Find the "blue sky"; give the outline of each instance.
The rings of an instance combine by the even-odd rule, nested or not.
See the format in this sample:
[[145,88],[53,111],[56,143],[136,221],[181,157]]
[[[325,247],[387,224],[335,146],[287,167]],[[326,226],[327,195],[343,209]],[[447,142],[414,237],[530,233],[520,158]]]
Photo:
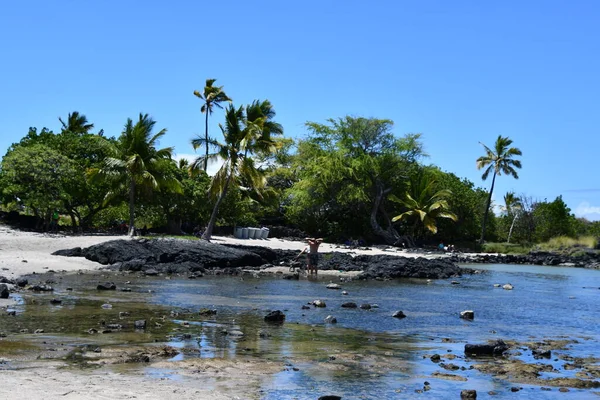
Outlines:
[[[174,147],[179,156],[193,153],[189,140],[203,132],[203,117],[192,91],[203,89],[205,78],[216,78],[238,106],[256,99],[270,99],[288,136],[300,138],[307,134],[304,123],[347,115],[393,119],[397,135],[421,132],[430,162],[488,189],[490,181],[483,182],[474,160],[484,153],[479,141],[491,146],[498,135],[509,136],[523,152],[520,180],[503,176],[498,179],[494,196],[497,201],[508,191],[550,201],[560,194],[576,215],[600,220],[600,184],[597,172],[600,143],[600,24],[600,3],[595,1],[412,2],[398,1],[240,1],[218,2],[180,1],[32,1],[4,2],[0,10],[1,59],[0,66],[0,154],[26,134],[29,126],[60,128],[58,119],[77,109],[109,136],[118,136],[128,117],[135,118],[141,112],[152,114],[159,128],[169,129],[161,145]],[[215,112],[210,129],[215,136],[223,113]]]

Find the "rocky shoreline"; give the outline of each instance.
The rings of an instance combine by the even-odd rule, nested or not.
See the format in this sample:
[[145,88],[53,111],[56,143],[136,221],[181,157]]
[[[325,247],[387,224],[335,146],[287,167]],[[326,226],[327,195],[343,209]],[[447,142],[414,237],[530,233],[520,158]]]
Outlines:
[[[147,273],[188,274],[210,273],[236,275],[248,270],[259,272],[275,266],[291,266],[298,252],[294,250],[273,249],[266,247],[234,245],[223,245],[202,241],[167,239],[115,240],[101,243],[85,248],[78,247],[54,252],[53,255],[72,257],[82,257],[120,271],[139,271]],[[445,258],[429,259],[420,257],[410,258],[392,255],[353,255],[346,253],[335,252],[320,254],[319,270],[347,272],[354,271],[359,272],[356,279],[382,279],[405,278],[442,279],[457,277],[472,270],[458,267],[452,260]]]
[[562,266],[583,268],[596,269],[600,269],[600,252],[591,250],[589,251],[582,251],[575,255],[569,255],[540,251],[522,255],[506,254],[465,254],[455,253],[450,255],[449,259],[455,263],[471,263],[494,264],[523,264],[553,266]]

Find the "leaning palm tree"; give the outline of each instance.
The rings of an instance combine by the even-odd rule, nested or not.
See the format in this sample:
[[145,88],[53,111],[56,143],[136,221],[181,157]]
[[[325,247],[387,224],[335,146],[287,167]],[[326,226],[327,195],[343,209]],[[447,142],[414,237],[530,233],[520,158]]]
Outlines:
[[[222,166],[212,178],[210,188],[210,194],[217,198],[207,227],[202,236],[204,240],[210,240],[215,225],[219,207],[225,197],[230,186],[235,185],[239,186],[243,183],[254,189],[261,189],[265,183],[265,175],[255,165],[251,156],[260,149],[266,149],[270,146],[274,148],[274,143],[270,143],[266,138],[259,135],[262,124],[255,122],[248,122],[243,107],[236,108],[230,104],[226,111],[225,125],[219,124],[225,140],[221,142],[214,139],[208,139],[209,144],[218,150],[215,153],[199,157],[190,164],[190,172],[197,172],[208,159],[212,161],[223,161]],[[195,150],[205,144],[205,138],[199,137],[192,140],[192,144]]]
[[[173,147],[157,149],[158,141],[166,132],[166,128],[153,135],[152,131],[156,122],[147,114],[140,114],[138,121],[134,124],[132,120],[128,119],[123,131],[116,143],[106,142],[110,156],[105,159],[103,167],[96,171],[92,171],[92,174],[100,174],[113,179],[117,188],[128,192],[129,204],[129,236],[133,236],[135,231],[135,200],[137,190],[143,188],[155,189],[159,187],[169,188],[176,192],[181,192],[180,183],[167,173],[167,165],[172,162]],[[107,197],[114,197],[119,190],[109,193]]]
[[223,90],[223,86],[212,86],[217,79],[207,79],[203,92],[194,91],[194,95],[203,100],[203,104],[201,107],[201,112],[206,114],[205,117],[205,139],[204,143],[206,148],[203,168],[206,173],[209,156],[209,149],[208,147],[210,143],[208,133],[208,122],[209,116],[213,111],[213,107],[222,108],[221,102],[231,102],[232,100],[227,96]]
[[522,207],[522,203],[520,197],[516,196],[514,192],[507,192],[504,197],[505,204],[504,204],[503,208],[506,212],[508,217],[512,217],[512,221],[510,226],[508,235],[507,239],[507,243],[510,243],[510,241],[515,223],[520,214]]
[[66,122],[61,118],[59,116],[59,120],[62,126],[62,132],[69,132],[79,134],[85,134],[89,133],[94,126],[94,124],[88,123],[88,119],[84,114],[80,114],[77,110],[73,112],[68,114],[67,120]]
[[451,211],[448,200],[453,194],[449,189],[435,190],[436,181],[423,175],[421,175],[411,181],[409,185],[409,190],[402,199],[393,195],[389,196],[391,200],[401,205],[406,211],[392,218],[392,222],[401,221],[413,222],[413,235],[414,237],[418,228],[423,228],[433,234],[437,234],[437,227],[436,220],[440,218],[449,219],[453,221],[457,221],[457,216]]
[[496,140],[493,150],[489,148],[485,144],[481,143],[485,150],[486,154],[480,157],[476,160],[477,169],[481,169],[486,168],[481,178],[485,181],[491,172],[493,172],[492,182],[487,201],[482,223],[482,228],[481,232],[480,243],[484,243],[486,224],[494,187],[496,176],[504,174],[511,175],[518,180],[518,175],[516,170],[521,168],[521,161],[514,158],[517,156],[522,156],[521,150],[514,147],[510,147],[513,141],[507,137],[502,137],[500,134]]

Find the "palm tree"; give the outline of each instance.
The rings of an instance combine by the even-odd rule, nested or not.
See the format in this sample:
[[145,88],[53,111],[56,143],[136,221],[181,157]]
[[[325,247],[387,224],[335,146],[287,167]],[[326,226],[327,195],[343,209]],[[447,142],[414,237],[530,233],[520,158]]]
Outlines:
[[490,149],[485,144],[481,143],[485,150],[486,154],[480,157],[476,160],[477,169],[481,169],[486,168],[481,178],[485,181],[493,170],[493,175],[492,182],[483,218],[480,243],[484,242],[486,224],[494,187],[496,176],[504,174],[511,175],[518,180],[518,175],[515,168],[521,169],[521,161],[514,158],[517,156],[522,156],[521,150],[514,147],[510,147],[513,141],[507,137],[503,137],[499,135],[495,142],[494,149]]
[[61,118],[59,116],[59,120],[61,123],[63,132],[70,132],[78,134],[85,134],[89,133],[94,126],[94,124],[88,123],[87,117],[83,114],[81,114],[77,111],[72,112],[74,113],[69,113],[66,122]]
[[457,222],[457,217],[451,210],[447,200],[453,195],[449,189],[435,190],[436,181],[420,173],[409,185],[409,192],[406,193],[404,198],[400,199],[394,195],[390,195],[390,199],[408,210],[392,218],[392,222],[401,221],[413,221],[413,237],[419,225],[433,234],[437,234],[437,228],[436,219],[441,218],[450,219]]
[[217,79],[207,79],[203,92],[194,91],[194,95],[201,99],[204,103],[201,107],[201,112],[206,114],[205,119],[205,142],[206,149],[203,168],[206,173],[209,156],[209,150],[208,123],[209,114],[212,114],[214,105],[218,108],[223,108],[220,103],[227,101],[228,102],[232,101],[225,93],[223,90],[223,86],[212,86]]
[[[123,131],[115,144],[107,142],[111,156],[105,159],[103,168],[95,172],[105,176],[115,178],[118,186],[128,192],[129,202],[129,236],[133,236],[135,229],[135,207],[136,189],[141,188],[155,189],[159,187],[167,187],[177,192],[181,191],[179,182],[173,177],[167,174],[167,164],[172,162],[173,147],[156,149],[159,139],[166,134],[166,128],[153,135],[152,131],[156,122],[147,114],[140,114],[138,121],[134,124],[132,120],[128,119]],[[110,192],[109,197],[116,193]]]
[[[232,184],[240,186],[242,182],[253,189],[261,189],[265,183],[265,176],[263,172],[257,169],[251,156],[257,151],[267,151],[276,147],[276,143],[269,138],[267,129],[265,129],[265,118],[259,118],[253,122],[248,120],[242,107],[236,108],[230,104],[226,111],[225,125],[219,124],[224,137],[224,142],[219,142],[213,139],[208,139],[209,144],[217,149],[215,153],[199,157],[190,164],[190,172],[197,172],[201,165],[205,165],[208,159],[215,161],[223,160],[223,164],[211,180],[210,193],[217,198],[207,227],[201,238],[210,241],[215,224],[219,207],[226,195],[228,189]],[[207,140],[201,136],[192,140],[192,144],[195,150],[203,145]]]
[[507,243],[510,243],[511,236],[513,231],[514,225],[519,215],[522,208],[522,203],[520,197],[516,196],[514,192],[507,192],[504,197],[505,204],[503,207],[507,214],[510,218],[512,215],[512,220],[507,239]]

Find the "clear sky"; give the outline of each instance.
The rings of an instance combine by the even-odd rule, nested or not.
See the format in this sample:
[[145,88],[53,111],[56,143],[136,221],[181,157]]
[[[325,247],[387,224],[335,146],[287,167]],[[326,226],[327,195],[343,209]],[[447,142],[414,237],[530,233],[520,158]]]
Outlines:
[[[600,132],[600,2],[596,1],[400,1],[311,0],[297,1],[171,1],[140,0],[118,1],[21,1],[3,2],[0,9],[0,154],[26,134],[29,126],[61,130],[58,119],[77,109],[108,136],[118,136],[128,117],[135,118],[141,112],[152,114],[159,128],[169,129],[160,146],[174,146],[179,156],[193,153],[189,140],[204,131],[199,100],[191,92],[202,89],[206,78],[216,78],[237,106],[258,99],[270,99],[288,136],[300,138],[307,134],[304,123],[347,115],[393,119],[396,133],[422,132],[430,162],[488,189],[491,179],[483,183],[474,162],[484,151],[479,141],[491,146],[498,135],[509,136],[523,153],[519,180],[503,176],[497,180],[494,199],[499,202],[507,191],[550,201],[560,194],[576,215],[600,220]],[[216,135],[223,112],[215,112],[210,133]]]

